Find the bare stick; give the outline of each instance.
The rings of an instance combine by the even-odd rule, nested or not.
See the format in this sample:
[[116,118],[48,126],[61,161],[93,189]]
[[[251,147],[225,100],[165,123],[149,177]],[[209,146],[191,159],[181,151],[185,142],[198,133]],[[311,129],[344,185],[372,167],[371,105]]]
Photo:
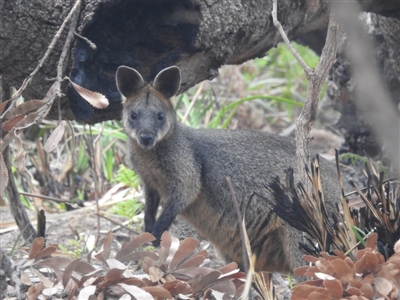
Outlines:
[[91,49],[96,50],[97,48],[96,44],[91,41],[87,38],[81,35],[76,32],[74,32],[74,35],[79,38],[83,40],[88,44]]
[[[129,231],[134,234],[138,235],[141,233],[137,231],[136,231],[129,227],[123,224],[105,216],[105,215],[99,213],[95,213],[97,216],[102,218],[116,225]],[[131,223],[131,220],[129,220],[127,224]],[[114,228],[113,231],[115,231]]]
[[295,49],[293,46],[285,33],[283,28],[281,24],[277,18],[277,0],[273,0],[273,6],[272,13],[273,23],[274,25],[278,30],[282,38],[292,53],[299,63],[303,68],[307,77],[308,79],[308,77],[312,71],[312,69],[307,65],[299,54]]
[[310,159],[309,143],[310,139],[310,132],[313,122],[316,118],[320,93],[322,85],[326,78],[336,56],[339,40],[339,29],[337,21],[331,11],[326,42],[316,69],[309,68],[291,44],[284,31],[280,23],[277,19],[277,0],[273,0],[273,5],[272,16],[275,24],[283,39],[288,46],[294,56],[303,68],[309,82],[308,87],[306,101],[304,106],[299,116],[296,120],[296,147],[297,169],[300,176],[300,180],[305,187],[306,191],[311,191],[311,184],[304,169],[304,165],[309,165]]
[[240,233],[242,245],[242,251],[243,265],[245,273],[247,274],[249,269],[249,258],[247,254],[246,244],[245,240],[244,226],[242,225],[242,221],[243,221],[239,206],[234,189],[233,188],[232,183],[230,177],[226,177],[226,181],[227,181],[231,196],[232,201],[237,215],[239,228],[240,229]]
[[20,97],[30,83],[33,78],[38,72],[42,67],[44,63],[53,50],[63,31],[66,25],[72,17],[77,9],[80,8],[81,0],[77,0],[73,7],[63,22],[59,29],[55,35],[46,52],[35,69],[23,82],[21,86],[17,91],[11,98],[10,104],[8,109],[4,111],[4,113],[0,116],[0,120],[2,120],[7,112],[13,107],[13,103]]
[[42,199],[49,200],[59,203],[71,203],[70,201],[61,199],[59,198],[52,197],[43,195],[30,193],[24,192],[19,192],[20,195],[22,195],[30,197],[38,198]]

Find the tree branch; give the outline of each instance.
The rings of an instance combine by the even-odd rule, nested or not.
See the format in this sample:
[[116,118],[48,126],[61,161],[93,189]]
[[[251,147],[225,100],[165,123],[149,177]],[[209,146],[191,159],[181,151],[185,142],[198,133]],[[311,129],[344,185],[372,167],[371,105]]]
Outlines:
[[2,115],[0,116],[0,120],[2,120],[8,111],[12,108],[14,103],[22,94],[30,83],[33,78],[38,72],[42,67],[44,63],[52,52],[64,29],[67,24],[72,17],[74,15],[75,11],[79,9],[81,4],[81,0],[77,0],[73,7],[65,19],[57,32],[54,37],[43,57],[39,62],[39,63],[35,69],[23,82],[21,86],[14,95],[10,99],[11,104],[9,105],[8,109],[4,111]]
[[310,132],[312,124],[316,117],[318,106],[321,88],[335,59],[337,51],[339,39],[339,31],[337,21],[331,12],[329,21],[327,39],[317,66],[315,69],[308,67],[301,57],[291,44],[277,18],[277,0],[273,0],[273,6],[272,15],[274,24],[280,33],[283,39],[296,59],[303,68],[309,82],[305,104],[299,116],[296,120],[296,146],[297,170],[300,176],[300,180],[303,184],[309,193],[311,190],[311,186],[304,168],[305,165],[309,165],[310,159],[309,143],[310,139]]

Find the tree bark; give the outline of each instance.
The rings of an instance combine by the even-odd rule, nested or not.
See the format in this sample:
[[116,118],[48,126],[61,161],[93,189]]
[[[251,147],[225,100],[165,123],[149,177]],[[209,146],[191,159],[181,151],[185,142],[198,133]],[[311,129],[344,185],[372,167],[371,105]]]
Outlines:
[[[218,75],[218,69],[225,64],[238,64],[253,58],[264,56],[267,50],[277,45],[282,40],[272,23],[271,12],[272,0],[243,0],[221,1],[214,0],[140,1],[127,1],[91,0],[83,3],[79,18],[77,32],[96,44],[97,49],[92,49],[86,41],[77,37],[69,52],[64,74],[83,87],[105,94],[111,103],[104,111],[93,108],[77,94],[71,87],[64,83],[63,90],[65,96],[60,99],[62,116],[67,119],[76,119],[90,124],[111,119],[119,119],[121,112],[121,101],[114,82],[114,75],[118,65],[127,65],[138,69],[149,82],[165,66],[177,65],[182,69],[183,78],[181,92],[206,79],[212,79]],[[9,86],[18,87],[38,64],[54,35],[73,6],[75,0],[10,1],[0,0],[0,73],[3,77],[4,91],[7,95]],[[400,20],[400,1],[359,0],[362,9],[370,13],[365,15],[366,32],[373,37],[376,47],[375,51],[387,90],[397,105],[400,98]],[[330,74],[328,96],[342,114],[340,125],[343,131],[350,150],[357,153],[375,155],[380,150],[366,120],[360,118],[353,102],[354,83],[351,76],[350,62],[340,53]],[[303,43],[320,53],[324,44],[328,19],[328,1],[306,0],[280,0],[278,16],[289,38]],[[52,82],[48,80],[56,76],[57,63],[66,38],[68,27],[63,33],[51,54],[24,94],[26,99],[42,99]],[[56,102],[48,117],[58,118],[58,103]]]
[[[110,105],[107,109],[101,110],[94,109],[88,104],[70,87],[62,87],[67,97],[61,98],[61,107],[63,116],[68,119],[76,119],[89,123],[94,123],[104,120],[119,118],[121,110],[121,101],[114,82],[114,75],[118,65],[127,65],[138,69],[149,81],[163,68],[170,65],[178,65],[181,69],[183,77],[180,93],[206,79],[212,79],[218,75],[218,69],[225,64],[237,64],[256,57],[264,56],[266,51],[280,42],[280,37],[273,26],[271,16],[271,1],[243,0],[224,1],[206,0],[156,1],[114,1],[98,0],[85,2],[81,11],[78,32],[96,44],[97,50],[91,49],[88,43],[78,37],[71,51],[65,72],[74,82],[91,90],[103,93],[109,98]],[[19,87],[26,76],[33,70],[44,53],[50,41],[73,5],[74,1],[33,1],[17,2],[0,0],[2,27],[0,39],[0,71],[7,86]],[[327,24],[326,0],[315,4],[304,0],[288,1],[280,1],[278,14],[289,38],[311,31],[316,24]],[[51,55],[23,95],[28,99],[42,99],[52,83],[47,80],[56,76],[56,64],[62,48],[66,33],[65,31]],[[58,118],[57,106],[49,113],[49,117]]]

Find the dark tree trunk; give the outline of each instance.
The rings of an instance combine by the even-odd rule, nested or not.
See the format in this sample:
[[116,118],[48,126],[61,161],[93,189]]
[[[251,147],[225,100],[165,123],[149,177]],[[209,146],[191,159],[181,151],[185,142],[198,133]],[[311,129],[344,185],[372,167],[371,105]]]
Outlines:
[[[103,111],[95,110],[70,88],[64,89],[67,96],[61,99],[62,114],[69,119],[76,119],[91,123],[109,119],[119,118],[121,107],[119,96],[114,83],[114,75],[118,65],[126,65],[136,68],[150,81],[162,68],[171,65],[177,65],[181,68],[183,76],[181,92],[206,79],[212,79],[218,75],[218,69],[225,64],[237,64],[256,57],[264,56],[266,51],[280,42],[280,37],[272,23],[271,14],[271,1],[241,0],[224,1],[206,0],[153,1],[85,1],[82,7],[78,32],[96,44],[97,50],[91,49],[87,43],[80,38],[76,39],[66,67],[66,74],[75,82],[91,90],[101,92],[107,96],[111,105]],[[74,1],[28,1],[20,2],[0,0],[2,26],[0,44],[1,53],[0,62],[0,71],[7,86],[19,87],[24,79],[36,66],[38,61],[42,57],[55,33],[73,5]],[[308,32],[316,26],[327,26],[327,1],[310,5],[311,1],[299,0],[286,0],[279,3],[279,17],[290,37]],[[42,99],[51,84],[47,79],[55,77],[57,60],[60,54],[66,36],[65,31],[49,59],[24,94],[27,99]],[[55,118],[59,116],[55,108],[49,115]]]
[[[65,95],[60,101],[63,116],[68,119],[76,119],[90,124],[120,117],[121,103],[114,81],[114,75],[118,65],[126,65],[136,68],[150,81],[163,67],[177,65],[181,68],[183,76],[181,92],[206,79],[212,79],[218,75],[218,69],[225,64],[238,64],[256,57],[264,56],[266,51],[280,42],[280,37],[272,23],[271,14],[272,0],[242,0],[220,1],[216,0],[132,1],[86,0],[82,5],[77,32],[96,44],[97,49],[93,51],[84,40],[77,37],[69,53],[64,75],[68,75],[73,81],[91,90],[105,94],[110,101],[110,106],[103,110],[94,109],[66,84],[62,87]],[[53,37],[74,4],[74,0],[56,1],[52,0],[24,1],[0,0],[0,71],[6,90],[11,86],[19,87],[24,79],[35,67],[45,52]],[[369,33],[376,42],[376,53],[387,88],[395,101],[399,101],[400,55],[399,32],[400,1],[359,0],[362,10],[381,15],[369,14],[367,20]],[[351,150],[361,154],[367,153],[374,155],[379,151],[367,125],[368,121],[359,117],[353,101],[353,86],[348,61],[340,54],[331,72],[331,82],[328,94],[342,114],[341,125]],[[319,54],[324,44],[328,18],[327,5],[330,1],[304,0],[280,0],[278,7],[278,16],[289,38],[308,45]],[[26,99],[42,99],[52,82],[47,79],[55,78],[58,59],[62,50],[67,30],[64,30],[51,55],[24,94]],[[49,117],[58,118],[58,106],[54,105]]]

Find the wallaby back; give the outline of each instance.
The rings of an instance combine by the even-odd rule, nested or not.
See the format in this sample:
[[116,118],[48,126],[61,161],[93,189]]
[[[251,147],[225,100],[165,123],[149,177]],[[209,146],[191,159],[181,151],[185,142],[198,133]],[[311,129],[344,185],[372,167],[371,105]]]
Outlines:
[[[178,67],[171,67],[161,71],[150,86],[145,84],[140,74],[132,68],[120,66],[116,74],[118,88],[124,98],[123,119],[123,126],[129,138],[128,146],[132,167],[141,178],[146,199],[145,214],[145,230],[152,233],[157,239],[154,245],[158,245],[163,232],[168,229],[175,217],[180,214],[219,249],[228,261],[234,260],[243,268],[241,241],[238,224],[242,221],[237,219],[226,180],[227,175],[231,178],[241,210],[247,206],[250,195],[254,192],[268,197],[272,196],[264,186],[276,176],[282,176],[289,166],[295,166],[295,145],[292,140],[271,134],[251,131],[202,129],[193,129],[177,122],[175,112],[169,99],[178,91],[180,84],[180,73]],[[293,268],[301,264],[301,253],[297,245],[303,235],[275,216],[265,204],[256,197],[246,209],[245,220],[246,228],[252,249],[257,256],[256,270],[275,272],[291,272]],[[328,209],[332,209],[339,192],[333,184],[328,184],[325,191]],[[336,178],[336,169],[327,162],[321,162],[323,178]],[[159,217],[156,221],[157,207],[161,204],[163,208]]]

